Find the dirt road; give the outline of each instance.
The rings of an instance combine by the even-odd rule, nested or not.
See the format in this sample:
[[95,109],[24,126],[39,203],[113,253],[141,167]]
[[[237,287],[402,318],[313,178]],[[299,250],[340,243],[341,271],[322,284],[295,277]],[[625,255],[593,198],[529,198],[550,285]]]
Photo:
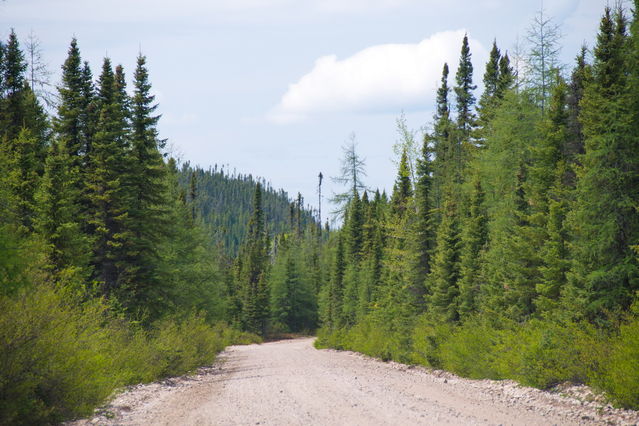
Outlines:
[[[563,424],[639,424],[637,412],[625,412],[594,402],[585,402],[589,394],[582,388],[568,389],[572,397],[520,387],[511,381],[466,380],[444,372],[432,372],[395,363],[385,363],[353,353],[313,349],[311,338],[305,338],[257,345],[229,347],[214,366],[200,371],[196,376],[136,387],[119,396],[96,417],[75,424],[162,425],[315,425],[510,424],[542,425]],[[581,398],[573,396],[582,392]]]

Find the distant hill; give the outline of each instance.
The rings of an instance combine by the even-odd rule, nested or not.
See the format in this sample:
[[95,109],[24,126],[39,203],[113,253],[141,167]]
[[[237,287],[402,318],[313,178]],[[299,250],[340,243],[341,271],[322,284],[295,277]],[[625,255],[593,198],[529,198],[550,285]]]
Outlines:
[[[179,174],[179,183],[188,195],[190,188],[191,175],[195,174],[196,190],[196,196],[195,201],[197,212],[206,226],[210,229],[212,237],[215,243],[221,244],[229,255],[235,255],[247,231],[247,226],[252,210],[252,200],[257,182],[261,182],[263,189],[263,201],[266,218],[267,227],[271,236],[290,231],[290,217],[291,205],[294,201],[289,194],[281,189],[276,190],[265,179],[236,173],[215,165],[205,170],[197,166],[193,167],[188,161],[182,165]],[[314,220],[310,208],[302,207],[302,221],[304,226]]]

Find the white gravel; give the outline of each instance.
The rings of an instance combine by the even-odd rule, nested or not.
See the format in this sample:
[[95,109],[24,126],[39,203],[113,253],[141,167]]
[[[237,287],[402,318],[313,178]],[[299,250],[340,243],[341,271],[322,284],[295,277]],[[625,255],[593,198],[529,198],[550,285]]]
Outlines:
[[464,379],[449,373],[376,360],[351,352],[313,349],[311,337],[256,345],[228,347],[213,366],[200,369],[196,375],[133,387],[117,396],[110,404],[97,411],[94,418],[71,423],[76,426],[93,424],[106,425],[333,425],[501,424],[548,425],[558,424],[639,424],[639,412],[614,409],[583,386],[563,386],[551,392],[522,387],[511,381],[474,380]]

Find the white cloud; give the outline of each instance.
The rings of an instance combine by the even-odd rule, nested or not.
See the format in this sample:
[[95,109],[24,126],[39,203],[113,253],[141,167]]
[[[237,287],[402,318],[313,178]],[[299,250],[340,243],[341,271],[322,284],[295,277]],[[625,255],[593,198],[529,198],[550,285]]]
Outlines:
[[[439,32],[415,44],[386,44],[369,47],[341,60],[334,55],[324,56],[317,59],[312,70],[295,83],[291,84],[278,105],[269,113],[268,117],[272,122],[285,123],[301,120],[315,114],[345,112],[395,111],[399,109],[425,108],[432,105],[444,62],[448,63],[451,68],[449,82],[451,86],[459,57],[460,49],[465,30]],[[469,39],[474,64],[482,64],[487,55],[485,48],[477,40]],[[475,81],[483,73],[483,69],[475,72]]]

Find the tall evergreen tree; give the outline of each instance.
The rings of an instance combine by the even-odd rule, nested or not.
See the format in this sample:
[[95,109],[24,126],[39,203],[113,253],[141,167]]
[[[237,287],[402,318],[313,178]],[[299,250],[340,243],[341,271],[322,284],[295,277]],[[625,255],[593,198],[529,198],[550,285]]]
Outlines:
[[328,305],[327,314],[324,325],[333,330],[341,327],[343,323],[342,311],[344,290],[343,286],[343,282],[345,270],[344,246],[341,234],[337,235],[337,244],[334,257],[328,290],[327,305]]
[[636,137],[630,124],[637,113],[629,109],[634,105],[636,93],[628,92],[628,70],[633,68],[628,65],[626,23],[621,10],[612,11],[607,7],[601,23],[594,52],[593,79],[586,85],[581,105],[581,119],[585,141],[585,153],[583,157],[583,166],[579,169],[575,205],[570,215],[570,220],[575,238],[573,246],[574,266],[571,272],[569,297],[576,299],[576,309],[591,317],[600,315],[605,311],[629,306],[634,292],[639,288],[639,270],[636,257],[631,248],[639,239],[639,215],[636,209],[636,201],[639,197],[639,151]]
[[15,197],[17,208],[21,223],[27,230],[31,230],[35,216],[35,193],[39,183],[38,169],[40,168],[39,163],[40,159],[38,153],[38,142],[29,128],[23,128],[13,142],[12,152],[6,152],[10,169],[11,178],[9,180],[9,186]]
[[417,162],[417,181],[415,187],[416,218],[413,226],[414,228],[412,243],[412,250],[414,251],[413,270],[413,290],[423,310],[425,301],[424,297],[427,293],[426,282],[427,278],[431,271],[432,255],[435,244],[435,220],[432,202],[432,189],[433,185],[432,168],[430,154],[430,150],[427,138],[424,139],[421,155]]
[[404,150],[401,155],[399,166],[398,175],[395,182],[391,199],[392,213],[398,216],[403,216],[408,213],[408,210],[412,204],[413,190],[409,165],[406,151]]
[[87,107],[87,100],[84,92],[86,83],[83,76],[80,53],[75,37],[71,42],[67,58],[62,67],[62,81],[59,90],[60,101],[58,105],[57,116],[54,120],[54,130],[59,138],[67,145],[67,151],[73,160],[73,165],[80,169],[83,164],[81,157],[87,150],[86,120],[85,115]]
[[80,205],[75,202],[79,197],[77,188],[74,184],[78,179],[79,170],[73,166],[73,159],[67,151],[68,147],[64,140],[58,139],[53,142],[46,160],[45,173],[36,197],[37,201],[37,213],[35,228],[44,240],[47,246],[47,253],[55,276],[61,279],[68,279],[74,277],[81,283],[88,279],[89,271],[88,267],[91,250],[90,240],[82,231],[82,225],[80,221]]
[[456,86],[453,88],[456,96],[457,126],[461,133],[463,139],[467,140],[475,124],[475,116],[474,112],[475,98],[473,91],[477,88],[473,83],[473,68],[468,40],[468,36],[465,34],[462,45],[459,63],[456,75]]
[[269,294],[266,277],[268,264],[268,244],[262,200],[262,194],[261,183],[257,183],[253,200],[253,212],[249,224],[248,235],[238,257],[237,270],[237,293],[240,297],[241,315],[241,322],[244,329],[250,331],[262,334],[266,333],[266,324],[269,314],[268,310]]
[[486,108],[490,103],[492,99],[499,92],[500,72],[500,67],[501,53],[496,43],[495,39],[493,44],[483,77],[484,89],[479,101],[480,110]]
[[479,100],[479,104],[477,109],[478,115],[477,124],[477,128],[474,134],[475,142],[480,147],[484,145],[485,141],[484,132],[484,128],[489,125],[491,120],[493,111],[500,98],[501,87],[500,68],[501,54],[498,48],[495,40],[493,44],[483,77],[484,87],[484,91]]
[[433,163],[433,192],[434,208],[440,208],[442,204],[443,189],[447,181],[455,180],[456,173],[454,167],[454,159],[457,152],[457,146],[453,136],[453,127],[450,115],[450,103],[448,97],[450,90],[448,83],[449,69],[447,64],[444,64],[442,72],[441,83],[437,91],[436,104],[436,110],[433,120],[433,131],[429,138],[429,142],[433,147],[434,158]]
[[362,203],[360,199],[359,194],[356,192],[354,193],[347,209],[346,221],[344,225],[346,236],[346,257],[350,263],[356,263],[360,260],[363,244],[363,225],[364,215]]
[[7,143],[11,144],[18,136],[23,126],[23,97],[25,85],[25,74],[27,65],[16,34],[13,28],[10,33],[9,38],[4,50],[3,60],[4,64],[3,69],[4,74],[2,78],[4,93],[3,99],[0,105],[0,121],[2,133]]
[[437,244],[433,259],[432,271],[429,279],[432,290],[429,299],[429,309],[436,318],[442,321],[453,322],[459,320],[459,310],[458,306],[460,269],[460,255],[461,247],[458,214],[454,202],[449,199],[446,203],[443,217],[437,232]]
[[[127,132],[128,123],[121,100],[119,84],[112,69],[110,60],[105,58],[100,78],[98,99],[100,107],[100,117],[88,160],[89,169],[86,175],[86,188],[88,203],[88,230],[94,238],[94,253],[92,261],[96,280],[100,283],[103,294],[110,295],[120,286],[120,276],[123,266],[123,244],[130,236],[127,226],[129,199],[124,183],[127,172],[128,147]],[[127,299],[132,295],[126,294]],[[118,296],[125,297],[124,293]]]
[[122,274],[130,295],[136,295],[136,304],[141,304],[152,288],[162,286],[163,279],[158,273],[161,260],[159,246],[166,243],[175,231],[175,225],[169,224],[168,211],[170,202],[168,198],[166,168],[159,148],[163,143],[159,138],[157,128],[159,116],[153,114],[158,105],[154,103],[155,97],[150,93],[151,88],[146,67],[146,57],[139,55],[137,61],[137,65],[134,75],[134,91],[130,102],[124,95],[123,73],[119,72],[120,102],[124,107],[123,112],[130,115],[130,146],[127,158],[121,159],[127,162],[126,182],[129,201],[127,209],[127,227],[131,236],[125,243],[125,259]]
[[566,183],[573,187],[576,185],[576,178],[574,170],[574,166],[579,163],[579,158],[584,152],[584,138],[581,121],[581,102],[583,98],[585,82],[590,72],[589,67],[586,62],[586,47],[582,46],[581,50],[576,59],[576,65],[571,74],[566,101],[568,110],[567,125],[568,139],[564,149],[563,155],[566,159],[569,168],[567,171],[570,175],[566,177],[567,179]]
[[499,64],[500,71],[500,75],[498,85],[498,89],[495,96],[499,99],[503,99],[505,92],[512,89],[515,84],[516,76],[512,66],[510,64],[510,59],[507,53],[501,57]]
[[484,251],[488,240],[487,217],[485,210],[484,201],[485,194],[478,177],[474,177],[473,190],[470,203],[469,215],[464,224],[461,234],[460,270],[459,287],[459,311],[460,317],[465,318],[476,312],[478,308],[478,298],[481,280],[479,273]]

